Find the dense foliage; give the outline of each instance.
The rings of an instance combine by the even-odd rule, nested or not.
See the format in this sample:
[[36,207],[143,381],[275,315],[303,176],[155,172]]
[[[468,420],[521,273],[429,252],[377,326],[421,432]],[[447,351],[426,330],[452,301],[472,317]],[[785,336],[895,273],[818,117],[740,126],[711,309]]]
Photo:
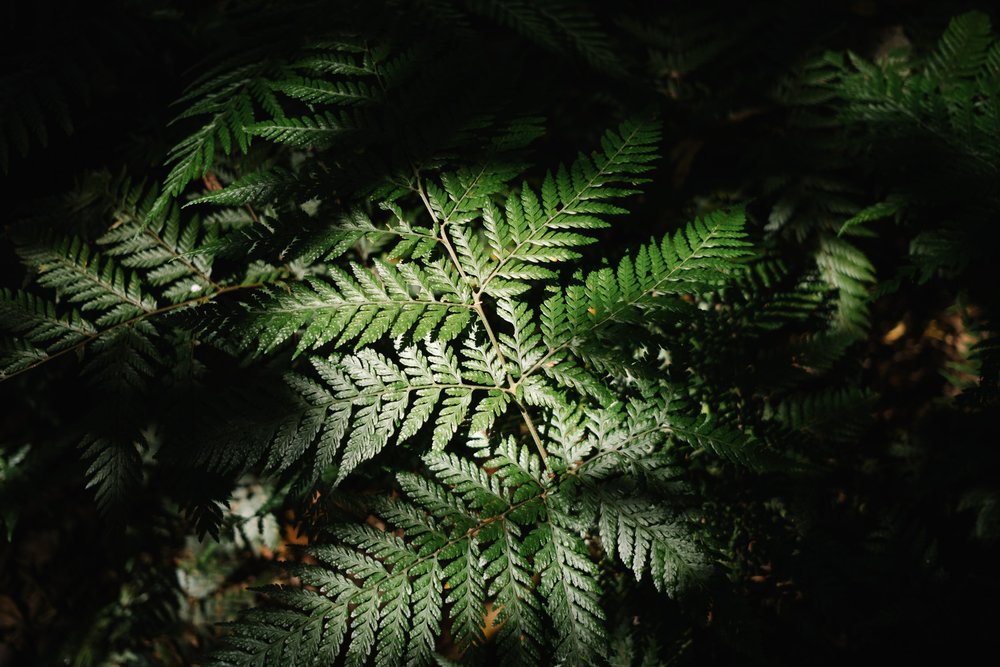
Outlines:
[[614,664],[838,664],[861,657],[909,660],[985,647],[990,620],[977,605],[996,593],[1000,510],[998,294],[992,274],[989,227],[1000,210],[1000,38],[982,9],[904,2],[667,9],[653,2],[380,1],[117,4],[61,12],[53,7],[13,8],[4,61],[0,162],[10,188],[0,300],[0,633],[0,664]]

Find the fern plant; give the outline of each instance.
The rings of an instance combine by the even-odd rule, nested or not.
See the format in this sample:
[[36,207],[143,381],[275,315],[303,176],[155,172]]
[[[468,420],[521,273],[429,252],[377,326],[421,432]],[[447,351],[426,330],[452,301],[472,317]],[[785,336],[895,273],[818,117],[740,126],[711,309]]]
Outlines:
[[[204,123],[174,147],[162,188],[119,183],[111,194],[110,222],[92,239],[40,235],[30,227],[17,237],[20,256],[49,299],[34,291],[4,292],[5,374],[14,377],[74,352],[86,359],[82,377],[108,393],[96,400],[101,418],[77,435],[100,506],[111,513],[146,481],[151,458],[188,461],[178,475],[214,479],[218,488],[197,492],[178,479],[175,495],[201,531],[216,534],[228,481],[250,472],[278,478],[291,498],[319,491],[331,514],[297,574],[303,587],[267,589],[271,606],[243,615],[213,659],[220,664],[279,664],[344,659],[353,664],[430,663],[444,641],[464,661],[494,650],[520,664],[607,661],[606,577],[616,571],[675,599],[697,594],[716,569],[713,543],[695,527],[704,520],[684,472],[692,455],[759,470],[775,465],[764,432],[721,397],[728,391],[703,375],[721,354],[703,354],[704,342],[733,328],[744,297],[771,292],[744,271],[754,260],[742,206],[721,206],[607,264],[595,268],[586,255],[652,171],[661,135],[657,121],[637,118],[603,134],[599,148],[540,174],[523,161],[523,148],[540,135],[537,118],[472,118],[468,130],[431,147],[404,127],[401,138],[417,148],[378,166],[368,160],[366,143],[387,122],[386,109],[413,94],[413,54],[394,55],[368,41],[336,35],[251,63],[228,63],[192,86],[178,121]],[[231,404],[210,391],[212,373],[199,367],[204,345],[261,372]],[[358,497],[339,495],[388,461],[408,461],[389,486]],[[355,173],[323,159],[346,149],[358,156]],[[200,400],[221,401],[223,419],[203,422]],[[474,159],[456,157],[453,146],[476,141],[483,147]],[[340,200],[344,182],[368,194],[368,200]],[[131,420],[110,419],[108,405],[136,413]],[[189,427],[171,423],[177,413],[195,415]],[[259,166],[237,172],[240,153]],[[153,382],[168,368],[187,374]],[[187,195],[198,178],[210,189]],[[778,311],[771,322],[779,328],[789,316]],[[566,31],[588,21],[566,18]],[[162,415],[140,406],[163,403]],[[806,409],[822,416],[822,399]],[[804,428],[784,421],[777,431]]]
[[[29,240],[22,245],[22,259],[38,271],[38,283],[81,309],[69,310],[26,293],[6,293],[3,318],[19,340],[6,365],[14,373],[87,345],[96,376],[139,388],[161,363],[157,317],[205,305],[225,292],[252,289],[259,294],[226,311],[233,333],[214,331],[218,343],[262,358],[284,349],[309,358],[284,378],[297,406],[251,440],[209,442],[198,456],[212,469],[259,469],[292,476],[300,486],[332,489],[387,447],[409,446],[422,455],[422,471],[397,477],[408,500],[368,499],[393,529],[378,530],[350,524],[330,530],[334,542],[314,552],[329,569],[310,567],[300,573],[308,589],[271,591],[285,609],[252,613],[235,627],[218,663],[295,663],[344,655],[360,663],[373,651],[383,664],[429,661],[446,623],[463,651],[482,646],[489,604],[501,651],[528,665],[551,660],[599,661],[605,634],[597,563],[611,558],[672,596],[696,585],[710,570],[711,558],[691,532],[676,464],[684,443],[746,461],[751,447],[737,429],[718,424],[689,405],[684,388],[650,362],[649,351],[685,344],[675,333],[700,312],[686,300],[718,290],[738,275],[750,253],[741,209],[713,212],[621,259],[616,266],[569,274],[581,251],[621,208],[614,201],[633,194],[654,160],[659,135],[655,121],[631,121],[604,135],[600,148],[546,174],[536,188],[488,162],[430,177],[415,168],[405,191],[382,203],[382,221],[357,212],[323,232],[324,246],[302,282],[271,288],[247,277],[220,278],[212,261],[223,240],[196,217],[182,224],[177,206],[159,215],[157,192],[128,189],[115,221],[100,239],[106,259],[79,240]],[[100,501],[110,503],[137,463],[132,446],[90,435],[85,443]],[[390,239],[380,258],[366,263],[342,260],[343,252],[364,239]],[[244,187],[238,182],[203,201],[226,201]]]
[[[343,652],[350,663],[362,663],[372,651],[383,664],[429,661],[446,624],[463,650],[481,646],[488,604],[499,610],[493,618],[501,651],[524,665],[553,659],[595,662],[602,656],[604,629],[598,574],[587,540],[641,577],[648,571],[658,589],[676,595],[708,573],[710,559],[686,528],[673,451],[681,442],[742,457],[741,445],[716,443],[741,436],[692,413],[682,390],[645,362],[616,367],[612,359],[640,353],[657,340],[669,347],[670,334],[692,311],[681,296],[716,290],[737,275],[749,251],[740,210],[716,212],[623,258],[616,266],[576,275],[560,285],[560,264],[571,264],[610,216],[624,211],[611,201],[630,194],[650,166],[658,136],[655,124],[635,120],[605,135],[600,149],[546,175],[537,190],[485,165],[429,179],[416,169],[408,185],[423,214],[406,213],[400,198],[383,204],[389,218],[380,225],[356,215],[329,237],[340,248],[361,234],[391,236],[382,262],[350,263],[287,292],[265,293],[241,315],[242,345],[258,356],[293,342],[293,356],[330,346],[343,352],[310,358],[311,374],[291,373],[285,381],[300,396],[300,409],[284,416],[262,447],[209,454],[218,466],[259,463],[277,472],[292,469],[307,484],[314,484],[334,464],[333,486],[387,447],[410,442],[423,454],[424,472],[396,478],[408,500],[371,499],[373,512],[387,522],[379,529],[348,524],[329,532],[335,542],[310,551],[323,565],[300,570],[306,590],[271,590],[282,609],[253,613],[235,626],[218,664],[331,661]],[[620,342],[628,330],[638,345]]]
[[[995,41],[983,15],[957,18],[931,57],[896,52],[876,64],[855,56],[807,59],[766,99],[785,115],[757,109],[764,72],[748,83],[728,76],[763,26],[780,34],[776,9],[746,11],[743,30],[718,38],[716,11],[637,12],[612,26],[598,2],[400,2],[379,3],[256,3],[235,13],[232,47],[214,53],[178,103],[160,172],[141,180],[99,174],[52,207],[11,225],[9,237],[24,269],[0,294],[0,380],[15,393],[26,387],[23,434],[0,451],[0,497],[19,498],[46,467],[78,475],[106,519],[172,534],[166,569],[136,557],[127,567],[154,582],[155,596],[102,607],[93,643],[125,644],[105,627],[137,610],[137,628],[171,616],[178,537],[227,540],[228,528],[280,518],[302,548],[280,547],[284,573],[256,572],[260,585],[206,649],[209,664],[657,664],[678,659],[703,625],[717,638],[761,615],[752,601],[807,600],[843,562],[824,554],[840,521],[824,522],[850,498],[840,487],[886,463],[866,448],[873,408],[886,402],[869,363],[888,295],[914,277],[927,285],[975,276],[975,310],[962,313],[982,341],[950,367],[967,413],[981,415],[995,405],[997,359],[981,257],[965,250],[995,208]],[[540,79],[514,97],[498,82],[524,73],[501,58],[523,51],[522,66],[544,56],[602,81],[591,113],[621,118],[661,98],[669,124],[641,114],[587,140],[594,145],[559,164],[532,152],[563,153],[585,141],[565,117],[581,86]],[[912,171],[895,165],[915,135],[956,161],[948,182],[985,193],[958,207],[923,194]],[[744,134],[747,118],[777,132],[752,133],[737,176],[697,175],[701,136]],[[996,493],[979,482],[955,495],[957,507],[978,511],[976,531],[988,536]],[[249,519],[226,509],[234,491],[262,481],[274,496]],[[877,263],[900,249],[878,236],[887,216],[913,232],[908,262]],[[874,543],[890,533],[891,511],[857,529]],[[11,536],[27,519],[5,505],[0,519]],[[230,550],[251,561],[249,541],[236,539]],[[656,160],[673,145],[669,177]],[[725,639],[741,656],[746,632]],[[385,28],[382,7],[405,17]],[[933,215],[952,214],[943,232]]]

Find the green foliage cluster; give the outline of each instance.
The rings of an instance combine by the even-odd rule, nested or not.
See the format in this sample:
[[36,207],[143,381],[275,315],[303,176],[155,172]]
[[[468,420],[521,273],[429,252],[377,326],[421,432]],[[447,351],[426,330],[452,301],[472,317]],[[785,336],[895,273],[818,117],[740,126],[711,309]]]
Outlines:
[[[866,370],[876,317],[908,290],[950,291],[976,341],[942,367],[957,398],[937,408],[977,441],[997,404],[1000,379],[986,230],[1000,208],[1000,43],[984,13],[957,16],[933,47],[893,49],[876,59],[841,51],[803,57],[773,85],[767,103],[786,117],[785,133],[746,150],[750,174],[668,205],[665,141],[676,141],[680,115],[721,117],[714,105],[744,93],[727,78],[711,93],[714,70],[748,47],[739,37],[693,43],[677,25],[711,26],[712,16],[689,13],[610,21],[594,2],[377,2],[399,20],[391,25],[354,2],[339,22],[314,3],[262,4],[224,20],[225,33],[241,34],[181,95],[157,176],[95,174],[67,197],[29,214],[7,234],[24,271],[0,292],[0,380],[23,390],[38,413],[0,454],[0,516],[10,540],[18,524],[17,504],[5,505],[42,466],[32,459],[45,447],[75,461],[108,525],[184,516],[184,531],[227,540],[226,500],[247,476],[271,479],[278,491],[264,513],[292,510],[310,538],[279,583],[258,587],[259,605],[232,619],[205,658],[213,665],[490,663],[655,665],[693,659],[687,650],[716,611],[730,629],[753,617],[727,593],[760,575],[745,543],[760,540],[786,578],[814,584],[809,565],[788,564],[790,557],[833,542],[806,508],[873,427],[881,387]],[[557,67],[577,67],[629,101],[568,128],[539,101],[565,104],[576,83],[538,82],[513,95],[496,81],[505,74],[501,57],[523,48]],[[949,475],[947,516],[975,513],[975,540],[993,545],[996,535],[995,457],[982,461],[983,476]],[[3,122],[0,159],[6,169],[9,142],[27,152],[26,127],[44,140],[51,118],[67,123],[50,78]],[[866,526],[865,548],[891,550],[908,530],[924,558],[934,548],[918,515],[900,518],[889,505]],[[933,453],[918,444],[941,424],[895,441],[893,453],[915,469],[911,494],[935,488]],[[176,590],[156,572],[150,626],[169,618]],[[76,407],[64,415],[39,396],[63,382]],[[721,632],[721,656],[753,655],[753,643]],[[471,46],[486,35],[502,35],[497,48]]]

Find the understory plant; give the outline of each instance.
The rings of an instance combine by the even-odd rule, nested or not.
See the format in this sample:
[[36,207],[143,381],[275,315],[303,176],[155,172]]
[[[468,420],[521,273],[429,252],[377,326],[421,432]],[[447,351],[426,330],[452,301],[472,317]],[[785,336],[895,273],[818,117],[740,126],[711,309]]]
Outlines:
[[[994,184],[1000,156],[1000,47],[984,14],[958,16],[928,54],[903,47],[873,59],[842,51],[799,58],[772,81],[763,113],[781,113],[781,132],[746,140],[738,171],[678,204],[686,145],[676,134],[705,116],[736,124],[696,76],[750,46],[739,39],[688,43],[707,19],[696,12],[647,23],[622,19],[611,27],[588,2],[383,4],[400,15],[389,29],[361,2],[350,21],[308,2],[234,13],[225,34],[246,34],[191,81],[169,126],[178,138],[153,170],[91,170],[70,192],[40,204],[6,233],[23,269],[0,293],[0,380],[23,393],[11,447],[0,449],[0,500],[24,496],[44,469],[78,470],[108,526],[120,526],[132,550],[121,566],[143,585],[109,603],[78,643],[123,646],[114,660],[140,660],[125,635],[156,637],[172,632],[181,592],[176,573],[152,566],[152,551],[247,554],[248,533],[294,529],[293,547],[278,546],[280,566],[262,571],[197,657],[213,665],[581,664],[652,665],[687,659],[701,632],[719,632],[723,658],[767,655],[750,637],[761,616],[742,600],[749,585],[776,582],[761,605],[797,604],[855,563],[822,552],[843,537],[825,505],[850,503],[843,478],[882,475],[883,457],[898,457],[928,476],[914,435],[884,422],[873,439],[872,411],[887,409],[872,367],[873,324],[909,286],[948,298],[972,334],[942,367],[955,401],[938,407],[977,434],[996,403],[997,355],[991,332],[996,296],[982,282],[988,253],[975,244],[1000,208]],[[531,79],[514,95],[498,83],[515,72],[505,59],[527,48],[606,80],[598,121],[566,103],[580,82]],[[924,526],[893,506],[857,501],[860,543],[916,545],[922,567],[933,561]],[[954,472],[941,516],[975,513],[977,539],[990,541],[998,497],[987,479]],[[28,150],[25,128],[43,127],[49,114],[21,112],[0,139]],[[231,508],[249,487],[269,495],[246,516]],[[938,157],[931,177],[911,167],[915,146]],[[19,503],[5,502],[0,518],[10,540],[19,524]],[[558,105],[587,131],[572,132],[544,102]],[[863,449],[881,437],[889,455]],[[745,94],[718,84],[723,101]],[[891,219],[902,245],[882,232]]]

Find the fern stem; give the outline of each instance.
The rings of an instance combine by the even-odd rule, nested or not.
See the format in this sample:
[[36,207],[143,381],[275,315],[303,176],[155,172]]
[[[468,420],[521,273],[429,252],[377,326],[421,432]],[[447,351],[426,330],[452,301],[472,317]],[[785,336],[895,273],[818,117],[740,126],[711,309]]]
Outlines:
[[499,359],[505,370],[507,387],[503,389],[511,394],[519,408],[524,422],[544,464],[548,466],[548,454],[542,442],[538,432],[531,418],[526,405],[517,398],[516,390],[517,384],[507,370],[508,364],[497,338],[483,308],[477,293],[474,308],[483,325],[489,341],[496,351]]
[[438,225],[440,234],[439,239],[445,247],[450,259],[456,268],[464,284],[469,285],[470,283],[469,279],[463,268],[461,263],[446,231],[447,220],[440,220],[434,211],[423,187],[419,171],[416,167],[413,167],[415,178],[415,188],[424,206],[434,223]]
[[477,294],[474,309],[479,317],[490,342],[496,351],[499,359],[505,370],[507,387],[506,389],[513,397],[520,410],[523,420],[544,464],[548,466],[548,454],[526,406],[517,396],[516,392],[517,384],[507,370],[508,364],[501,347],[489,321],[483,309],[482,304]]
[[548,453],[543,445],[540,437],[526,406],[520,401],[515,399],[520,410],[523,419],[528,431],[532,438],[544,465],[548,468]]
[[[544,464],[548,466],[548,454],[525,404],[517,398],[516,391],[517,385],[507,369],[508,363],[490,322],[482,306],[481,297],[482,292],[481,287],[474,295],[474,301],[473,308],[482,324],[488,338],[496,353],[505,373],[507,387],[497,387],[511,394],[519,408],[526,427]],[[440,239],[464,283],[469,285],[469,280],[463,268],[446,230],[448,220],[440,220],[435,213],[426,194],[421,181],[419,170],[414,165],[415,188],[433,222],[439,225],[440,231]],[[472,185],[465,192],[471,191]]]
[[260,220],[251,204],[247,203],[245,207],[249,214],[254,224],[261,225]]

